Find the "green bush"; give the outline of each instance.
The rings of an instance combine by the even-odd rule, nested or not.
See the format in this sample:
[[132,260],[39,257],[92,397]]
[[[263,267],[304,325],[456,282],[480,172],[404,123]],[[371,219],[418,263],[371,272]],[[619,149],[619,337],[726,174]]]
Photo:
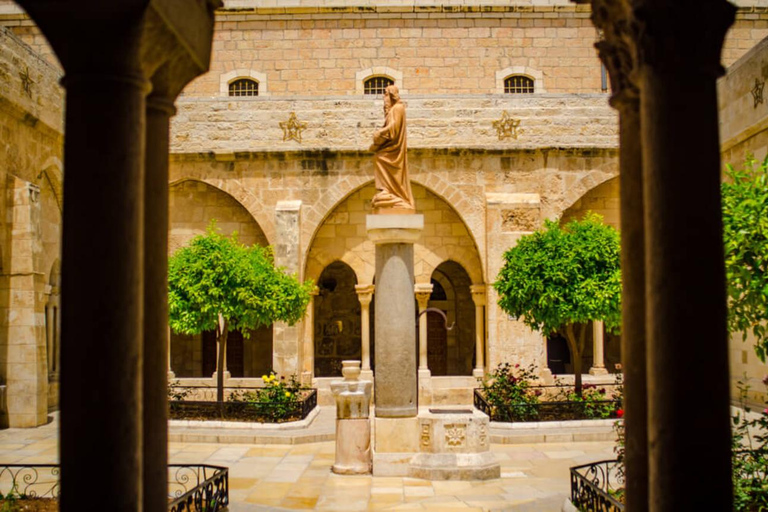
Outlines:
[[513,366],[508,363],[502,363],[494,370],[482,384],[483,396],[492,409],[494,421],[530,421],[538,417],[538,410],[536,406],[539,402],[539,397],[536,390],[531,389],[532,383],[536,378],[536,365],[531,365],[527,368],[521,368],[519,363]]

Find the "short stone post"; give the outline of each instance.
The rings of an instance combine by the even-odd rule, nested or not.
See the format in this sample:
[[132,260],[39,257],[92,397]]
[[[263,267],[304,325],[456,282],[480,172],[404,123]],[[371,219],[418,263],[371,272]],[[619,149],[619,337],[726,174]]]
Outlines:
[[342,372],[344,380],[331,382],[331,389],[335,398],[337,411],[336,430],[336,454],[332,472],[339,474],[371,474],[372,457],[371,444],[371,429],[369,417],[369,407],[373,382],[359,379],[361,371],[360,361],[342,361]]
[[485,331],[485,319],[484,308],[487,302],[485,285],[482,284],[470,285],[470,289],[475,306],[476,316],[475,314],[476,354],[475,368],[473,370],[473,376],[479,378],[484,377]]

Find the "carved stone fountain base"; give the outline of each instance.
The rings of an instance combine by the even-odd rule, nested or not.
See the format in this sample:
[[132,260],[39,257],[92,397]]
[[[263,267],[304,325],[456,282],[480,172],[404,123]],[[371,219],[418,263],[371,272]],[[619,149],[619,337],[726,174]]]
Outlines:
[[431,480],[483,480],[500,478],[500,464],[490,451],[489,430],[489,419],[487,415],[479,411],[471,409],[443,408],[421,409],[418,417],[419,427],[419,452],[411,458],[407,476]]

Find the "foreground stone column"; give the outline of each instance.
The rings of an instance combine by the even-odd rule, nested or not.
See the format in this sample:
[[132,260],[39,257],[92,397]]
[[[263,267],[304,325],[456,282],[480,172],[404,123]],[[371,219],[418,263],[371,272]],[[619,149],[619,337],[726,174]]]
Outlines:
[[[732,510],[729,374],[725,279],[720,202],[720,161],[716,85],[716,78],[721,75],[720,54],[725,33],[734,20],[735,7],[724,0],[686,1],[645,0],[635,12],[638,37],[638,73],[640,81],[645,205],[648,366],[650,510],[663,512],[685,510]],[[684,407],[680,405],[701,390],[701,378],[706,378],[707,407]],[[689,23],[691,8],[696,10],[696,23]]]
[[484,308],[487,302],[485,285],[479,284],[470,286],[473,301],[476,309],[475,320],[476,348],[476,358],[475,367],[473,371],[473,377],[483,378],[484,374],[485,333],[485,319]]
[[606,375],[608,372],[605,367],[604,360],[604,321],[593,321],[593,364],[589,371],[589,375]]
[[367,228],[369,236],[376,246],[376,306],[375,343],[376,373],[374,396],[376,417],[373,470],[375,475],[407,475],[409,458],[418,450],[416,347],[415,330],[416,314],[414,297],[413,243],[418,239],[423,228],[423,216],[409,214],[367,215]]
[[355,287],[361,306],[361,336],[362,368],[362,378],[365,380],[372,380],[370,349],[370,304],[373,299],[374,285],[356,285]]
[[646,380],[646,307],[643,161],[639,110],[640,94],[636,81],[636,49],[634,35],[630,31],[633,16],[628,1],[592,0],[592,19],[596,27],[603,31],[604,39],[596,45],[599,55],[609,72],[612,94],[610,104],[619,111],[620,142],[621,262],[623,287],[622,296],[622,322],[621,353],[624,378],[625,471],[626,479],[625,505],[628,511],[648,511],[648,400]]
[[415,286],[415,293],[419,311],[419,353],[418,376],[418,402],[420,406],[432,405],[432,392],[431,373],[428,367],[428,313],[423,312],[427,309],[428,304],[433,288],[432,283],[417,283]]
[[[276,235],[275,252],[275,264],[284,268],[287,273],[299,275],[301,267],[300,255],[300,219],[302,200],[290,200],[288,201],[279,201],[276,206],[275,215],[275,231]],[[283,376],[297,375],[301,371],[303,360],[303,346],[301,338],[302,327],[300,322],[292,326],[282,322],[276,322],[273,326],[273,368],[276,373]]]
[[308,386],[312,386],[314,371],[314,316],[315,298],[319,293],[319,288],[315,285],[310,293],[310,300],[308,304],[304,321],[304,332],[305,336],[303,368],[301,380],[302,384]]
[[339,474],[371,474],[372,455],[371,450],[371,431],[369,415],[369,407],[373,383],[359,379],[361,370],[359,361],[342,361],[342,372],[344,380],[331,382],[331,389],[336,400],[337,419],[336,424],[336,447],[335,462],[332,468],[333,472]]

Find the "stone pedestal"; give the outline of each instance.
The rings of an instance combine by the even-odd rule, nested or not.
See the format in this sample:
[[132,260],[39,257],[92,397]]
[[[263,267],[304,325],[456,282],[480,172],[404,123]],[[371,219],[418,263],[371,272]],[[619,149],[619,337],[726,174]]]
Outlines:
[[333,472],[339,474],[367,474],[371,472],[371,432],[369,416],[369,408],[372,386],[372,382],[359,380],[360,370],[360,361],[343,361],[342,373],[345,379],[341,381],[333,381],[330,385],[336,401],[337,412],[336,429],[336,452],[335,463],[332,467]]
[[500,464],[489,450],[489,417],[480,411],[469,408],[464,410],[431,408],[422,410],[418,417],[419,452],[411,459],[407,476],[431,480],[482,480],[500,478]]

